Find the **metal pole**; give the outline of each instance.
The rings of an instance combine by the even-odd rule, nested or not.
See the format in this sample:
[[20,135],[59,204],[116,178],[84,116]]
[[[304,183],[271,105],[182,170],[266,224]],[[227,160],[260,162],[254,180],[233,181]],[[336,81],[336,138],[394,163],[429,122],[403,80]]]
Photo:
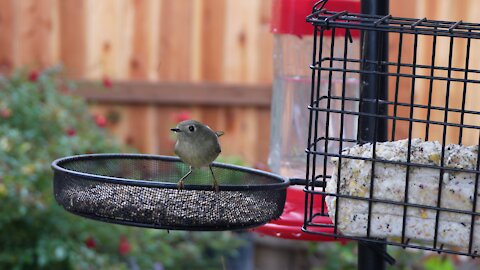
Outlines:
[[386,252],[386,245],[384,244],[371,243],[367,243],[360,241],[358,243],[358,270],[382,270],[386,269],[386,264],[385,257],[383,257],[381,252]]
[[[362,59],[378,62],[388,60],[388,36],[386,32],[376,31],[363,31],[361,38],[361,54]],[[376,74],[361,74],[360,79],[360,97],[366,99],[375,100],[377,97],[381,100],[387,100],[388,92],[388,80],[387,76],[380,76]],[[359,139],[366,142],[379,141],[386,141],[387,137],[387,123],[386,119],[380,119],[370,116],[359,117]],[[388,0],[362,0],[361,7],[361,12],[365,14],[388,15]],[[377,104],[371,102],[362,102],[360,105],[360,111],[374,114],[387,115],[387,107],[380,105],[377,112]],[[377,68],[377,64],[362,62],[361,69],[375,71]],[[380,66],[379,71],[387,72],[386,66]],[[375,119],[377,122],[375,128]]]
[[[363,31],[361,41],[361,47],[362,59],[378,62],[388,60],[388,36],[386,32],[374,31]],[[384,256],[386,252],[386,244],[369,243],[368,245],[362,242],[358,242],[358,270],[382,270],[386,269],[386,265]],[[361,74],[360,79],[360,98],[373,100],[378,99],[383,100],[387,100],[388,96],[388,77],[375,74]],[[359,122],[358,139],[363,142],[382,141],[387,141],[387,120],[368,116],[359,117]],[[388,0],[361,0],[361,13],[365,14],[382,15],[389,15],[389,5]],[[365,101],[360,103],[360,111],[374,114],[387,115],[387,107],[378,105],[378,103]],[[363,62],[361,66],[362,70],[386,71],[386,67]]]

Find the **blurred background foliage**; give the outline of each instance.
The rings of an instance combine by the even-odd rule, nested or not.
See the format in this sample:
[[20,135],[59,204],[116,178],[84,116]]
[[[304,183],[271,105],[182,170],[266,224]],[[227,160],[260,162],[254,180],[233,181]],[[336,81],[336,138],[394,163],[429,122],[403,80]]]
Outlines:
[[[478,260],[472,260],[467,257],[448,254],[440,254],[433,252],[410,249],[405,249],[393,246],[388,246],[387,251],[396,261],[394,265],[387,264],[387,270],[394,270],[467,270],[480,269],[480,265]],[[310,243],[309,250],[309,256],[313,256],[318,260],[312,270],[353,270],[357,269],[358,248],[356,242],[353,241],[346,244],[341,244],[336,242],[324,243]]]
[[56,66],[42,71],[17,70],[9,77],[0,77],[0,262],[0,269],[191,269],[192,265],[202,269],[215,269],[222,268],[227,257],[234,256],[241,242],[230,232],[212,233],[196,233],[135,228],[98,222],[78,217],[68,213],[55,203],[53,196],[51,162],[56,158],[76,154],[133,151],[117,142],[104,131],[106,120],[103,115],[91,115],[84,100],[69,95],[70,91],[75,91],[75,85],[65,80],[60,67]]

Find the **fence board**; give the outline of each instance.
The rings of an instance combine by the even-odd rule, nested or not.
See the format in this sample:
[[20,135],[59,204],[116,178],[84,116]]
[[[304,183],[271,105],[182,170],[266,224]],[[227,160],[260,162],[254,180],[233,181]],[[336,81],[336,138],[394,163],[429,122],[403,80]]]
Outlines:
[[134,19],[133,20],[134,27],[133,36],[133,46],[128,66],[129,70],[129,76],[133,79],[147,79],[148,75],[148,62],[151,57],[149,57],[150,50],[149,49],[150,45],[148,35],[150,33],[149,28],[151,21],[150,13],[148,12],[150,7],[150,2],[146,1],[134,1],[133,4]]
[[191,1],[162,1],[161,6],[160,25],[159,48],[159,55],[161,55],[159,59],[158,74],[160,80],[169,81],[187,81],[191,79],[191,68],[190,64],[193,23],[193,14]]
[[271,85],[251,85],[208,83],[158,83],[138,81],[113,82],[111,88],[107,89],[101,89],[98,84],[88,82],[80,82],[75,93],[84,97],[88,100],[99,101],[110,103],[140,103],[147,104],[151,103],[164,104],[186,105],[195,104],[213,105],[252,106],[270,106],[271,94]]
[[22,66],[27,65],[36,68],[43,68],[56,63],[55,55],[52,51],[52,46],[54,46],[54,28],[59,26],[54,24],[54,14],[56,11],[54,1],[50,0],[37,1],[33,0],[26,0],[22,1],[15,1],[15,23],[13,36],[15,49],[15,66]]
[[60,58],[65,66],[67,67],[66,72],[69,77],[78,79],[84,77],[85,67],[85,59],[86,55],[85,48],[85,13],[86,13],[84,1],[71,0],[59,1],[60,31]]
[[195,30],[200,31],[199,35],[202,42],[198,45],[201,47],[200,60],[201,64],[198,68],[200,69],[200,80],[218,82],[222,82],[223,63],[223,59],[230,56],[223,46],[224,36],[227,30],[224,23],[226,19],[225,10],[226,6],[224,0],[215,0],[213,1],[201,1],[200,13],[201,21],[201,28]]
[[14,45],[15,39],[13,38],[14,34],[14,18],[15,20],[14,0],[0,0],[0,38],[0,73],[5,73],[10,71],[14,65]]

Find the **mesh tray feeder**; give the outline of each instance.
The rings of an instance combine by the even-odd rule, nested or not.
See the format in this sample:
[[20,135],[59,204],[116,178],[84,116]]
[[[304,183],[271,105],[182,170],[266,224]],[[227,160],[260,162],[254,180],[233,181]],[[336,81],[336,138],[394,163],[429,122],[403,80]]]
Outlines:
[[231,230],[255,227],[277,218],[282,214],[286,197],[286,188],[291,184],[289,180],[274,174],[238,166],[216,163],[212,165],[213,171],[220,186],[220,192],[214,192],[212,186],[213,178],[208,168],[195,170],[185,181],[185,189],[178,190],[177,181],[188,172],[189,167],[176,157],[129,154],[93,154],[61,158],[52,163],[54,174],[54,193],[56,201],[68,211],[77,215],[106,222],[145,227],[165,229],[194,230]]

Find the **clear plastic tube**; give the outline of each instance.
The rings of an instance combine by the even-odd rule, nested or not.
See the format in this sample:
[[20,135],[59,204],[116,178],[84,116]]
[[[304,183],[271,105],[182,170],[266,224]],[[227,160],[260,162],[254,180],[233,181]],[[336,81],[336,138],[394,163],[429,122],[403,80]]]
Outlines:
[[[277,34],[274,38],[274,50],[273,54],[274,74],[271,119],[271,130],[269,164],[272,171],[286,177],[295,178],[305,178],[306,156],[305,150],[307,146],[310,96],[311,86],[311,70],[309,66],[312,60],[313,43],[312,36],[298,36],[286,34]],[[347,73],[345,80],[345,96],[350,97],[359,97],[359,80],[357,74]],[[349,115],[344,115],[344,125],[343,138],[356,138],[357,117]],[[332,72],[331,95],[342,96],[343,72]],[[340,116],[336,114],[330,114],[329,137],[340,137]],[[329,72],[325,71],[321,75],[320,88],[321,96],[327,94]],[[349,46],[348,55],[354,58],[358,58],[359,50],[359,40],[355,39]],[[326,133],[324,129],[327,115],[325,112],[319,112],[318,124],[320,132],[325,132],[317,135],[320,137]],[[337,37],[339,46],[335,46],[334,57],[343,58],[343,37]],[[323,56],[330,56],[330,36],[324,35]],[[354,102],[345,102],[345,110],[357,111],[358,104]],[[323,172],[323,160],[318,156],[316,168],[318,172]],[[341,102],[332,100],[331,107],[340,110]],[[338,151],[338,144],[329,144],[329,152]],[[324,145],[318,144],[317,151],[323,151]],[[334,67],[342,68],[342,63],[335,63]]]

